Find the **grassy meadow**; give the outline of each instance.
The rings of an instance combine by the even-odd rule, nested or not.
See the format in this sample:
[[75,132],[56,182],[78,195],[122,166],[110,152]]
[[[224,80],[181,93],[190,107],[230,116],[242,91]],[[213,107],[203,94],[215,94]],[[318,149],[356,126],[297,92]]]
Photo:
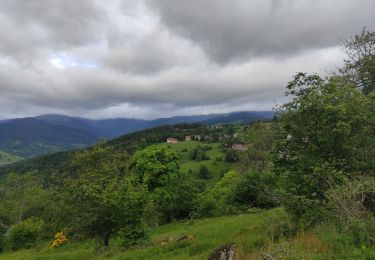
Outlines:
[[[220,245],[236,243],[237,259],[272,259],[263,257],[272,256],[276,259],[319,259],[323,260],[330,259],[375,259],[375,249],[363,247],[354,247],[349,239],[341,236],[333,225],[322,225],[308,231],[302,231],[292,234],[290,230],[290,222],[288,216],[281,207],[252,214],[245,214],[175,222],[155,228],[150,231],[150,241],[143,246],[135,247],[126,250],[121,248],[118,241],[112,241],[110,249],[106,251],[97,251],[95,240],[90,240],[77,242],[73,241],[57,249],[50,249],[48,241],[42,243],[39,247],[27,250],[21,250],[0,254],[0,260],[24,259],[29,260],[55,259],[59,260],[104,259],[129,259],[160,260],[207,259],[211,252]],[[187,235],[189,239],[176,241]]]
[[18,156],[14,155],[1,151],[0,152],[0,166],[3,165],[8,164],[21,160],[22,158]]
[[[188,220],[164,225],[151,230],[151,238],[149,243],[143,246],[121,251],[114,240],[109,252],[95,252],[95,241],[77,242],[72,242],[66,245],[56,249],[48,249],[48,241],[41,245],[38,249],[22,250],[0,254],[0,259],[99,259],[105,257],[109,259],[206,259],[209,255],[218,245],[222,245],[230,243],[236,243],[240,257],[247,259],[260,250],[269,242],[271,232],[280,232],[284,226],[288,226],[288,220],[285,213],[282,209],[278,208],[255,214],[246,214],[195,220]],[[188,235],[190,239],[179,241],[178,243],[177,239]]]
[[[215,183],[221,178],[223,173],[236,168],[236,165],[233,163],[229,163],[225,161],[225,155],[221,148],[222,143],[208,143],[196,141],[181,141],[176,144],[168,144],[164,143],[159,145],[170,147],[169,148],[177,152],[181,159],[180,166],[182,172],[187,173],[191,170],[194,177],[198,178],[199,169],[202,164],[206,166],[211,173],[212,178],[205,180],[208,185],[211,185]],[[198,161],[191,159],[191,152],[200,145],[201,146],[210,146],[212,150],[205,151],[209,158],[208,160]]]

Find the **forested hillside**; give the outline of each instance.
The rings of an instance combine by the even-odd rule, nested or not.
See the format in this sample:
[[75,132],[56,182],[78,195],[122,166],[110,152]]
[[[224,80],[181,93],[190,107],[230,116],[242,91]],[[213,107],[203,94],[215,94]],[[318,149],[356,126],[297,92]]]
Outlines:
[[55,152],[61,150],[69,150],[87,146],[96,142],[98,138],[89,132],[78,128],[63,126],[59,126],[48,124],[40,120],[33,118],[26,118],[22,119],[18,119],[8,120],[0,124],[0,150],[25,158],[37,155]]

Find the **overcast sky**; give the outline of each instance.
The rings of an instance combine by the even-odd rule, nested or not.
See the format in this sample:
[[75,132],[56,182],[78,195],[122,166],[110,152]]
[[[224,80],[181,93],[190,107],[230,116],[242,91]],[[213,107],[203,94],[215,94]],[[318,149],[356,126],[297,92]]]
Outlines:
[[284,101],[283,95],[286,84],[297,71],[324,74],[340,66],[343,56],[340,41],[358,32],[365,26],[370,30],[375,30],[375,0],[142,0],[76,0],[0,0],[0,118],[31,116],[39,114],[56,113],[94,118],[122,117],[151,118],[179,115],[200,114],[248,110],[271,110],[274,105]]

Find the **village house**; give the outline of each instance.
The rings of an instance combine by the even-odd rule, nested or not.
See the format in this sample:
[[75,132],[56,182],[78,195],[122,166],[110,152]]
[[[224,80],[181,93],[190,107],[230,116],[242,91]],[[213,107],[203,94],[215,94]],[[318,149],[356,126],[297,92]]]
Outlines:
[[178,140],[175,138],[167,138],[167,143],[170,144],[174,144],[178,143]]
[[201,139],[201,136],[199,135],[194,135],[194,139],[198,141],[202,140]]
[[191,139],[192,141],[191,136],[185,136],[185,141],[191,141]]

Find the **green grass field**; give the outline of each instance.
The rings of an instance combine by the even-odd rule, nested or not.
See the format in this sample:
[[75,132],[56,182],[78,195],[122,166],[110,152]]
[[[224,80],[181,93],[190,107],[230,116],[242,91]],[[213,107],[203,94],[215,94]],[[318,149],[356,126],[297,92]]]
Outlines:
[[[95,250],[96,246],[94,240],[77,242],[73,241],[56,249],[50,249],[48,240],[37,248],[0,254],[0,260],[24,259],[29,260],[55,259],[59,260],[104,259],[124,259],[163,260],[206,259],[214,249],[226,244],[235,243],[237,250],[237,259],[290,259],[294,260],[305,259],[315,259],[319,260],[334,259],[375,259],[375,248],[357,247],[354,242],[338,232],[334,225],[322,225],[310,230],[290,234],[290,219],[281,207],[254,214],[245,214],[177,222],[161,226],[151,230],[150,241],[145,245],[128,249],[121,249],[119,241],[112,240],[109,250]],[[176,241],[183,236],[190,236],[188,240]],[[273,256],[275,258],[264,258],[265,255]]]
[[[95,245],[94,241],[78,242],[74,242],[56,249],[48,249],[48,243],[43,244],[39,249],[22,250],[14,252],[8,252],[0,255],[0,259],[101,259],[105,256],[111,259],[202,259],[207,259],[208,255],[217,247],[229,243],[236,243],[240,255],[248,257],[261,248],[266,244],[270,236],[272,224],[277,222],[278,226],[287,225],[287,216],[281,208],[261,212],[257,214],[246,214],[235,216],[230,216],[196,220],[190,220],[168,224],[151,230],[151,238],[149,243],[144,246],[121,251],[115,240],[112,244],[110,251],[105,253],[98,253],[94,251]],[[177,242],[176,239],[183,236],[191,236],[192,240],[186,240]]]
[[0,166],[3,165],[8,164],[21,160],[22,158],[18,156],[14,155],[1,151],[0,152]]
[[[233,163],[229,163],[225,161],[225,155],[221,149],[221,143],[206,143],[195,141],[191,141],[187,142],[180,142],[176,144],[168,144],[164,143],[159,145],[167,146],[171,149],[175,150],[179,155],[181,159],[181,170],[187,174],[191,168],[193,176],[198,179],[199,166],[203,164],[207,166],[212,175],[212,178],[205,180],[208,185],[214,184],[221,178],[221,174],[236,168],[236,165]],[[213,148],[205,153],[211,158],[208,160],[204,160],[199,162],[191,159],[190,155],[193,149],[200,145],[203,146],[209,146]]]

